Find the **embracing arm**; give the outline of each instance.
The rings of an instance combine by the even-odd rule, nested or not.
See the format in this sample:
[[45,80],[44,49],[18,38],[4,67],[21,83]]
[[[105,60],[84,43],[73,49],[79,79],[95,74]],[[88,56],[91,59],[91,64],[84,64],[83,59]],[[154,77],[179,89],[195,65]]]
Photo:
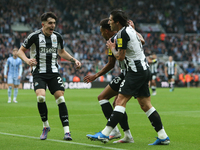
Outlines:
[[[137,35],[139,38],[143,46],[145,43],[145,41],[142,35],[135,30]],[[135,29],[135,28],[134,24],[132,20],[129,20],[128,23],[131,27],[132,26],[133,29]]]
[[117,52],[115,48],[112,48],[111,50],[116,59],[120,61],[123,61],[125,57],[126,49],[119,49]]
[[145,41],[141,34],[136,31],[136,33],[138,36],[143,46],[145,43]]
[[124,60],[126,51],[126,49],[118,49],[118,52],[115,47],[116,47],[116,43],[115,39],[113,44],[111,41],[111,40],[110,38],[107,42],[106,46],[107,44],[107,46],[112,52],[116,59],[120,61]]

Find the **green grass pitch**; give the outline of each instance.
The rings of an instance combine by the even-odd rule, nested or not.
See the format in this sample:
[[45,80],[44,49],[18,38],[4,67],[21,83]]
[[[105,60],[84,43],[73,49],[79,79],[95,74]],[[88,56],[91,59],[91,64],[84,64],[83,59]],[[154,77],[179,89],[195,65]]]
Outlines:
[[[41,141],[39,137],[42,131],[42,124],[37,107],[36,97],[33,90],[19,90],[18,97],[18,103],[7,103],[7,90],[0,90],[0,149],[5,150],[67,150],[90,150],[97,149],[102,150],[106,149],[127,150],[177,150],[195,150],[200,149],[200,88],[176,88],[174,92],[169,92],[169,88],[157,88],[157,96],[152,96],[151,99],[153,105],[159,113],[166,131],[170,138],[171,142],[169,146],[148,146],[148,144],[154,142],[157,135],[150,123],[145,114],[140,108],[136,99],[132,99],[128,102],[126,110],[131,131],[135,141],[135,143],[121,144],[115,144],[110,141],[106,144],[104,144],[98,141],[91,141],[86,138],[86,134],[92,134],[101,130],[105,127],[107,121],[104,116],[97,100],[97,97],[103,89],[66,89],[65,94],[66,103],[68,108],[71,134],[72,134],[73,141],[64,141],[63,138],[64,135],[62,126],[59,118],[57,106],[53,96],[47,91],[46,95],[46,99],[48,110],[48,114],[51,131],[49,132],[47,140]],[[123,133],[119,125],[118,126],[123,136]],[[114,101],[111,98],[111,103]]]

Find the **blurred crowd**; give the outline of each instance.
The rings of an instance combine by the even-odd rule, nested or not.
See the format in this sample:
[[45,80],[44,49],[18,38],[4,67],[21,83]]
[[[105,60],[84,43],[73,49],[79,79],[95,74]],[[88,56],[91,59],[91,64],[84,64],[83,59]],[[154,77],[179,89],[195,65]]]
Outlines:
[[[28,25],[32,30],[31,32],[41,28],[40,17],[42,13],[49,11],[53,11],[58,17],[56,28],[55,30],[59,32],[63,35],[65,49],[70,51],[74,56],[76,58],[82,62],[83,66],[81,70],[76,70],[70,62],[59,60],[60,72],[64,81],[73,81],[74,76],[78,76],[82,82],[84,76],[89,73],[97,73],[107,62],[107,52],[104,40],[100,33],[99,24],[100,20],[109,16],[110,11],[115,8],[121,8],[127,12],[129,17],[135,24],[136,30],[142,34],[146,42],[144,46],[144,50],[147,56],[154,52],[161,56],[173,55],[175,61],[180,62],[180,67],[186,74],[191,67],[195,68],[192,73],[199,73],[200,55],[199,47],[200,39],[200,24],[197,23],[200,21],[199,9],[200,3],[198,0],[192,0],[188,1],[184,0],[156,0],[152,1],[146,0],[128,0],[124,1],[118,0],[99,0],[94,2],[93,0],[42,0],[44,1],[37,0],[31,1],[33,0],[0,0],[0,63],[1,81],[3,81],[3,67],[7,59],[12,53],[12,49],[15,47],[19,48],[29,33],[25,32],[17,32],[12,30],[12,26],[19,23],[21,24]],[[144,33],[139,27],[138,23],[156,23],[162,25],[166,32],[164,35],[159,33]],[[115,68],[109,73],[104,76],[103,80],[107,81],[111,80],[111,77],[118,75],[120,71],[116,64]],[[30,67],[24,64],[23,80],[28,80],[30,73]],[[164,68],[164,62],[159,62],[159,69],[161,76]],[[27,50],[27,54],[29,57],[29,53]]]

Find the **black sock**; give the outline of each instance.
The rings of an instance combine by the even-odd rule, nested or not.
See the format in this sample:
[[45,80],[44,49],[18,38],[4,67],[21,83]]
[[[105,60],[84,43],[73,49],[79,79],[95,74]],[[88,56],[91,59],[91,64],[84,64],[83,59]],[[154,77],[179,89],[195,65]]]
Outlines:
[[107,102],[107,103],[102,104],[101,107],[105,117],[107,118],[107,121],[109,119],[113,111],[113,109],[110,103],[111,102]]
[[121,119],[119,123],[121,127],[123,130],[124,131],[129,130],[130,129],[128,123],[128,117],[126,113],[127,112],[125,112],[122,119]]
[[63,101],[62,103],[58,104],[59,112],[60,119],[64,128],[64,126],[69,126],[68,113],[66,105]]
[[157,111],[156,110],[148,117],[152,125],[156,131],[157,132],[162,129],[163,125],[162,124],[161,119]]
[[113,112],[108,120],[107,125],[108,126],[110,126],[114,128],[122,119],[124,115],[124,113],[117,111],[113,111]]
[[37,104],[40,115],[43,122],[47,121],[48,119],[48,115],[47,117],[48,112],[47,107],[45,102],[40,102],[42,103],[38,102]]

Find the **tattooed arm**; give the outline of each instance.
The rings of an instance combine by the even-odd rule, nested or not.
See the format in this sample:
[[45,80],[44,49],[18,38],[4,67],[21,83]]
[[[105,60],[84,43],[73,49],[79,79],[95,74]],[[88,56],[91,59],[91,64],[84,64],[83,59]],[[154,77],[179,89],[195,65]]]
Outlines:
[[115,40],[113,44],[111,41],[111,40],[110,38],[107,42],[106,46],[107,44],[107,46],[112,52],[116,59],[120,61],[124,60],[126,51],[126,49],[118,49],[118,52],[115,47],[116,47],[116,43]]

